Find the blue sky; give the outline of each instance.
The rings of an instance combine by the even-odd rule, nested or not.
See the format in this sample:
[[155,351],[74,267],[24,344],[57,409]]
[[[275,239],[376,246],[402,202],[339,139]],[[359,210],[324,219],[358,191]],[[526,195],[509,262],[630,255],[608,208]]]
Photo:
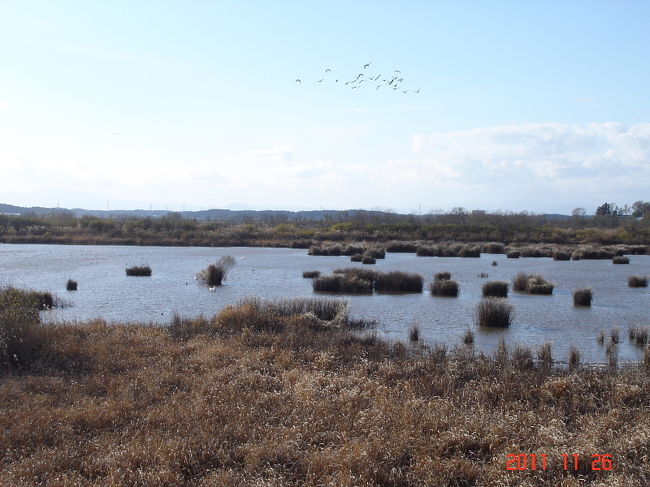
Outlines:
[[[585,1],[333,2],[101,1],[4,1],[0,8],[0,203],[67,207],[200,209],[213,207],[290,209],[345,208],[387,208],[404,211],[457,208],[569,213],[575,206],[592,210],[604,201],[627,203],[650,198],[650,55],[649,2]],[[367,85],[353,90],[342,83],[360,73],[390,75],[400,69],[407,93]]]

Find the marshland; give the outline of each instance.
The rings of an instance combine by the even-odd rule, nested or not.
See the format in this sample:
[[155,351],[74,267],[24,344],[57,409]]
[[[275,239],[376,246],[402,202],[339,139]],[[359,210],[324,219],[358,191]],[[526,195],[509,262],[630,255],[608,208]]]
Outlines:
[[[581,364],[578,349],[572,350],[570,367],[555,367],[555,349],[549,342],[534,348],[501,340],[493,355],[481,354],[474,345],[474,332],[466,328],[461,342],[453,346],[421,344],[421,326],[411,325],[407,340],[392,342],[354,331],[342,299],[265,300],[254,298],[242,299],[211,316],[196,318],[173,317],[166,326],[115,323],[93,320],[77,324],[40,324],[37,298],[6,288],[0,292],[1,341],[0,358],[0,429],[1,470],[3,485],[119,486],[126,485],[193,486],[479,486],[515,485],[544,486],[610,485],[640,487],[650,482],[650,464],[648,458],[650,352],[643,363],[634,366],[597,368]],[[506,461],[513,452],[536,452],[548,455],[548,468],[523,473],[506,471]],[[591,470],[589,461],[596,451],[611,455],[616,465],[612,471]],[[562,454],[578,454],[587,459],[577,471],[562,471]],[[642,332],[636,329],[629,335],[637,339]]]
[[[419,343],[451,345],[461,342],[468,327],[474,332],[476,348],[487,353],[494,352],[502,335],[510,343],[520,343],[535,347],[552,341],[557,359],[566,362],[572,345],[580,348],[583,362],[604,363],[608,360],[604,347],[597,343],[598,332],[621,326],[623,339],[616,346],[619,363],[635,362],[643,359],[643,347],[626,338],[628,328],[648,327],[647,304],[650,295],[647,287],[629,287],[629,277],[650,275],[650,256],[628,254],[629,264],[616,266],[611,259],[554,260],[552,247],[547,257],[508,258],[504,253],[482,253],[479,258],[417,256],[414,248],[399,248],[400,252],[388,251],[371,266],[351,261],[349,255],[327,256],[308,255],[308,249],[239,247],[220,248],[202,247],[26,245],[0,245],[0,284],[49,292],[67,301],[69,306],[41,311],[44,323],[78,321],[99,318],[111,323],[136,322],[167,325],[175,314],[186,317],[210,316],[243,298],[342,297],[349,301],[350,317],[378,323],[373,331],[380,337],[393,341],[408,340],[410,326],[416,324],[419,329]],[[502,330],[477,326],[475,316],[486,285],[491,289],[488,295],[502,294],[506,283],[509,288],[506,299],[512,306],[512,325]],[[358,281],[355,292],[316,292],[313,287],[318,280],[349,268],[357,270]],[[519,273],[539,276],[552,285],[551,294],[533,294],[516,290],[513,282]],[[219,286],[204,286],[200,273],[227,256],[232,256],[227,279]],[[400,279],[388,284],[399,287],[381,291],[384,284],[365,286],[369,275],[388,275],[395,271],[421,277],[399,291]],[[437,274],[448,277],[459,284],[457,297],[432,295],[431,288]],[[123,269],[136,263],[147,263],[153,272],[146,278],[127,277]],[[574,291],[591,288],[591,306],[574,306]],[[66,284],[71,275],[78,284],[78,291],[66,291]],[[319,271],[319,277],[303,278],[305,271],[308,277]],[[503,246],[484,250],[506,251]]]

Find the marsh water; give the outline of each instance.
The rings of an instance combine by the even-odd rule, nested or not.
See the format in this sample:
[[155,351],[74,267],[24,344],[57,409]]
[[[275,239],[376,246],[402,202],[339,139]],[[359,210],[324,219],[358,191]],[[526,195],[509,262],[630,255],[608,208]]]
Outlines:
[[[425,278],[425,291],[420,294],[378,294],[363,296],[346,296],[352,317],[378,321],[377,333],[390,339],[408,340],[408,329],[415,324],[419,325],[422,339],[430,343],[459,344],[467,327],[474,331],[476,346],[487,353],[494,351],[501,335],[509,345],[517,343],[535,346],[551,341],[556,359],[565,361],[571,344],[580,347],[583,361],[606,362],[605,348],[595,341],[599,331],[620,327],[621,341],[617,348],[620,362],[639,361],[644,350],[627,339],[629,326],[650,326],[648,307],[650,296],[649,288],[628,288],[628,275],[650,275],[650,256],[631,256],[629,265],[615,265],[609,260],[553,261],[549,258],[508,259],[503,255],[482,254],[480,258],[418,257],[414,254],[388,253],[386,258],[369,267],[379,271],[396,270],[421,273]],[[319,270],[324,273],[343,267],[362,266],[346,257],[308,256],[305,249],[98,246],[28,245],[4,245],[0,246],[0,285],[11,285],[52,292],[69,302],[70,306],[42,312],[44,322],[76,321],[99,318],[112,322],[168,323],[174,313],[186,316],[211,315],[247,296],[271,298],[314,297],[311,281],[302,277],[303,270]],[[520,271],[540,274],[557,285],[552,296],[533,296],[510,292],[508,300],[514,305],[514,324],[508,329],[480,329],[473,323],[475,307],[481,298],[481,284],[487,280],[510,280]],[[211,291],[193,278],[198,272],[225,254],[235,257],[237,262],[224,285]],[[431,297],[427,286],[438,271],[449,271],[460,284],[460,296],[456,298]],[[591,287],[594,292],[593,305],[587,308],[573,307],[572,291],[581,287]],[[153,271],[152,277],[126,277],[125,267],[148,264]],[[65,285],[69,277],[79,282],[76,292],[66,292]],[[482,272],[489,275],[488,279],[479,277]]]

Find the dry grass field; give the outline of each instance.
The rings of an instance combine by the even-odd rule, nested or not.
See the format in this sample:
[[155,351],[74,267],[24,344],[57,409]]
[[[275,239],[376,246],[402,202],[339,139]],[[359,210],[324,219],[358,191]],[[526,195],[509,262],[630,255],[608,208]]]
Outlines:
[[[444,348],[389,343],[351,330],[340,305],[288,304],[275,305],[252,299],[209,319],[185,320],[177,317],[169,328],[140,325],[108,325],[102,322],[49,326],[31,323],[29,336],[33,346],[21,348],[23,355],[0,369],[0,486],[239,486],[601,486],[642,487],[650,485],[650,375],[645,365],[622,369],[566,368],[549,366],[549,349],[543,350],[542,361],[518,360],[518,355],[502,349],[493,358],[480,355],[469,345],[448,351]],[[547,454],[547,469],[506,470],[507,454]],[[613,470],[592,470],[592,455],[612,454]],[[580,454],[579,470],[563,470],[562,454]],[[16,316],[4,310],[3,326]],[[302,308],[315,310],[298,315],[288,311]]]

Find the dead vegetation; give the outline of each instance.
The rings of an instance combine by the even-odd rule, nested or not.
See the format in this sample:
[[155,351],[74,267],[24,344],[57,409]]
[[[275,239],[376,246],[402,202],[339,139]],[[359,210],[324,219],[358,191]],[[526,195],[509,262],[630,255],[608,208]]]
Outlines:
[[[349,331],[342,302],[335,300],[267,301],[250,298],[210,318],[176,319],[169,328],[140,325],[108,325],[102,322],[41,327],[33,314],[25,314],[44,343],[20,364],[5,365],[0,383],[0,451],[4,452],[0,472],[3,485],[112,486],[132,485],[189,486],[495,486],[510,485],[544,486],[605,485],[645,486],[650,482],[650,450],[649,374],[641,367],[601,370],[579,366],[574,356],[571,369],[550,367],[550,351],[540,351],[541,365],[534,361],[531,350],[517,346],[509,354],[504,342],[493,358],[474,353],[473,348],[409,347]],[[616,470],[563,472],[557,463],[566,452],[605,452],[615,457]],[[506,472],[507,453],[544,452],[555,462],[547,471]],[[18,309],[4,303],[2,319]]]

